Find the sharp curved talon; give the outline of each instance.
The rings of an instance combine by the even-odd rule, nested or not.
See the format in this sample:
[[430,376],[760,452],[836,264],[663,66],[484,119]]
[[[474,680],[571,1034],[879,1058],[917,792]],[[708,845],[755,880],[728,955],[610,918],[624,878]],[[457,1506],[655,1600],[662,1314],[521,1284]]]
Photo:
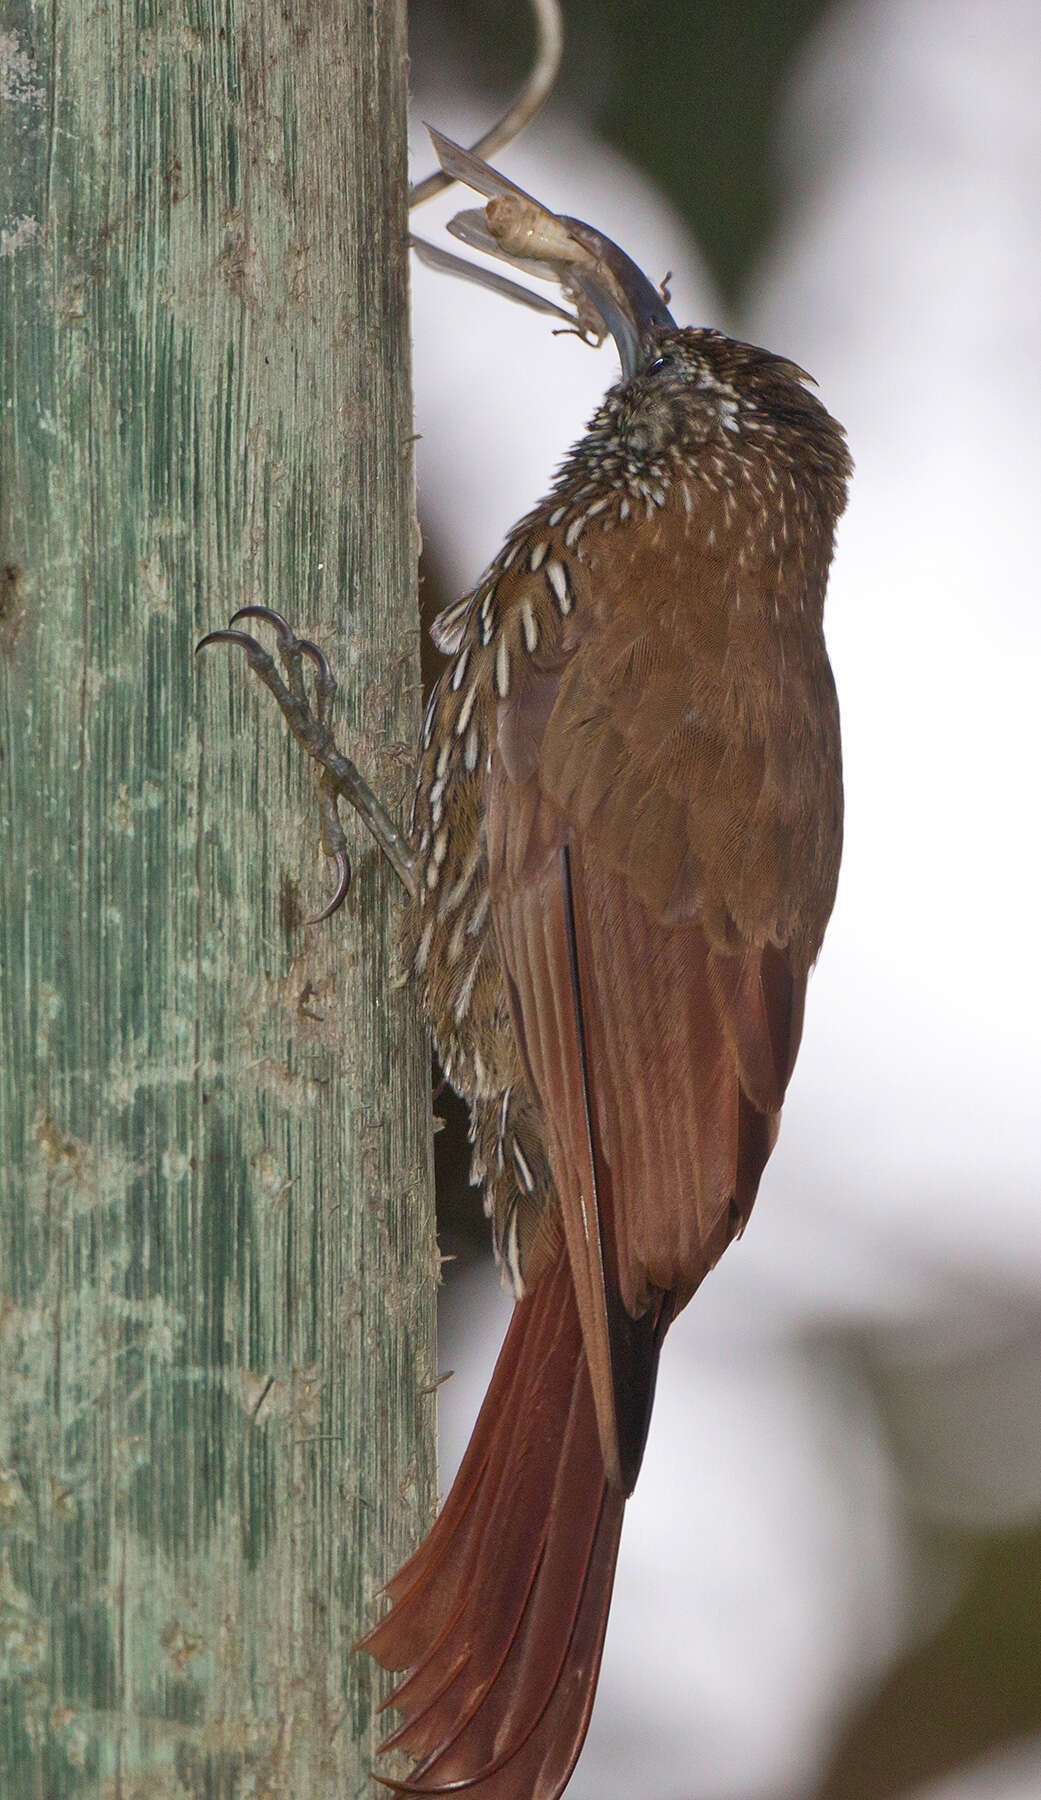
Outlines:
[[300,639],[297,645],[300,651],[308,657],[317,670],[323,688],[330,694],[336,690],[337,683],[330,664],[323,651],[312,640]]
[[[202,637],[195,646],[195,654],[212,644],[225,642],[238,644],[251,652],[266,656],[263,646],[254,638],[247,633],[231,630],[230,628],[211,631]],[[242,615],[236,614],[236,618]]]
[[[319,784],[323,824],[323,850],[335,860],[338,873],[336,889],[329,903],[314,917],[301,922],[313,925],[327,920],[342,907],[351,886],[351,868],[336,802],[343,798],[355,810],[409,893],[415,893],[415,861],[410,844],[352,761],[337,749],[328,721],[330,703],[337,691],[337,681],[322,649],[310,640],[298,639],[285,618],[273,609],[250,604],[235,611],[227,627],[209,632],[196,643],[196,653],[216,643],[236,644],[244,651],[249,665],[274,697],[290,730],[321,772]],[[278,638],[278,657],[286,671],[286,679],[280,674],[275,659],[254,636],[234,628],[238,620],[260,619],[274,628]],[[306,656],[315,669],[313,701],[307,698],[300,657]]]
[[331,900],[319,914],[301,921],[301,925],[314,925],[325,921],[334,915],[344,903],[351,885],[352,873],[349,858],[345,850],[337,850],[334,854],[338,872],[338,878],[336,890]]
[[285,617],[273,609],[260,605],[251,604],[238,609],[229,622],[232,627],[242,618],[258,618],[271,625],[276,632],[281,649],[302,653],[309,659],[317,671],[320,691],[324,700],[328,700],[336,693],[338,684],[326,655],[317,644],[307,639],[298,639],[293,629]]
[[400,1796],[436,1796],[440,1794],[447,1794],[458,1789],[462,1784],[454,1782],[438,1788],[431,1788],[417,1785],[410,1782],[396,1780],[372,1770],[371,1773],[372,1779],[393,1794]]
[[288,646],[295,645],[297,641],[294,631],[285,617],[273,609],[259,605],[246,605],[236,611],[229,622],[231,626],[244,617],[258,618],[270,624],[276,631],[281,643]]

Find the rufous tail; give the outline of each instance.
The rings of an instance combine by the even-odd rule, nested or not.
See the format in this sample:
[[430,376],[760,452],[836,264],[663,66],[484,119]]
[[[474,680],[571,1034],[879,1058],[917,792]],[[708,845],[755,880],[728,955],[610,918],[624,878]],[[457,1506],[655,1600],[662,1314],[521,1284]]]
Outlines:
[[587,1731],[599,1669],[625,1501],[605,1480],[591,1387],[567,1255],[564,1249],[530,1295],[518,1302],[463,1463],[435,1525],[419,1550],[386,1587],[394,1605],[359,1645],[386,1668],[406,1673],[388,1701],[405,1719],[380,1748],[405,1749],[419,1759],[405,1782],[382,1781],[401,1793],[423,1795],[460,1791],[476,1800],[557,1800],[570,1777]]

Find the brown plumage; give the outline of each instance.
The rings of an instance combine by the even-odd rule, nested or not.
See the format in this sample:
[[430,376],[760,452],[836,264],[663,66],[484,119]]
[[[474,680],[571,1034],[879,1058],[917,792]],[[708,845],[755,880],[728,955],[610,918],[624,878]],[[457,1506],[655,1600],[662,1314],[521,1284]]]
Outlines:
[[[589,1726],[624,1507],[639,1472],[665,1331],[749,1216],[773,1144],[802,1029],[806,984],[833,904],[841,849],[842,803],[838,710],[821,628],[826,582],[851,467],[842,432],[789,361],[707,330],[678,330],[658,292],[618,248],[582,222],[551,213],[477,158],[433,134],[444,169],[492,199],[454,222],[458,235],[527,269],[546,267],[574,303],[573,327],[598,340],[611,330],[624,368],[544,503],[518,525],[475,589],[436,621],[434,639],[449,661],[427,708],[409,842],[333,739],[327,717],[336,682],[322,652],[269,609],[249,605],[201,641],[238,643],[320,769],[324,844],[340,869],[334,911],[351,876],[336,800],[356,806],[409,892],[403,941],[446,1075],[470,1104],[475,1171],[518,1304],[467,1454],[440,1517],[419,1552],[387,1586],[392,1608],[362,1643],[381,1664],[404,1674],[390,1701],[404,1717],[387,1741],[417,1758],[403,1794],[467,1793],[477,1800],[557,1800]],[[285,681],[261,644],[235,626],[246,617],[274,627]],[[304,657],[317,671],[312,709],[301,677]]]
[[552,1800],[565,1786],[585,1735],[598,1671],[624,1502],[639,1472],[662,1336],[751,1212],[798,1047],[808,972],[819,950],[838,881],[842,810],[838,710],[821,625],[827,575],[850,468],[843,435],[791,363],[707,330],[680,330],[641,293],[626,379],[612,389],[542,505],[518,525],[474,591],[440,617],[433,635],[450,660],[428,707],[411,833],[418,863],[405,941],[446,1074],[471,1105],[475,1176],[484,1182],[496,1249],[520,1298],[465,1461],[428,1541],[387,1588],[393,1606],[365,1642],[380,1663],[406,1673],[392,1700],[405,1720],[388,1741],[419,1757],[403,1792],[464,1791],[485,1800]]

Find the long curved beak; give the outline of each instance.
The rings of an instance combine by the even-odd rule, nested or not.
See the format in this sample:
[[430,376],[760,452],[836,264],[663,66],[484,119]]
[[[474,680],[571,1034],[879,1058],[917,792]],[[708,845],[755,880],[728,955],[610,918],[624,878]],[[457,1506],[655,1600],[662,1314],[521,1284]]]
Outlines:
[[633,377],[652,350],[656,328],[676,325],[661,294],[620,246],[583,221],[556,214],[482,160],[428,126],[436,154],[445,173],[487,197],[486,207],[461,212],[449,223],[448,231],[471,247],[504,260],[514,268],[541,279],[556,281],[575,309],[571,314],[522,286],[456,257],[413,239],[418,252],[435,265],[562,318],[587,341],[599,344],[609,334],[614,338],[624,376]]

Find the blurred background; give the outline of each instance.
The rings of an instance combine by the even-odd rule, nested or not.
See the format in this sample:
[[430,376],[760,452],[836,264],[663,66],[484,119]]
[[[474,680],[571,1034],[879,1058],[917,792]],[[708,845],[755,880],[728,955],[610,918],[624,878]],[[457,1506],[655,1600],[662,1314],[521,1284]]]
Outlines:
[[[671,269],[674,315],[762,342],[810,369],[850,437],[857,468],[825,616],[843,709],[848,815],[843,877],[782,1130],[751,1224],[669,1335],[645,1468],[627,1519],[597,1712],[570,1795],[583,1800],[1037,1800],[1041,1789],[1041,982],[1037,947],[1041,648],[1037,537],[1041,484],[1041,11],[1032,0],[565,1],[565,73],[549,109],[498,161],[522,186],[615,236],[655,280]],[[472,584],[512,521],[543,495],[556,463],[618,371],[609,345],[597,353],[494,297],[415,269],[415,361],[425,616]],[[438,1199],[446,1269],[441,1357],[442,1486],[463,1449],[510,1307],[498,1291],[458,1106],[442,1093]],[[524,73],[531,27],[521,0],[413,0],[414,174],[431,166],[419,119],[470,142]],[[416,229],[444,243],[441,221],[466,201],[450,195],[415,216]]]

